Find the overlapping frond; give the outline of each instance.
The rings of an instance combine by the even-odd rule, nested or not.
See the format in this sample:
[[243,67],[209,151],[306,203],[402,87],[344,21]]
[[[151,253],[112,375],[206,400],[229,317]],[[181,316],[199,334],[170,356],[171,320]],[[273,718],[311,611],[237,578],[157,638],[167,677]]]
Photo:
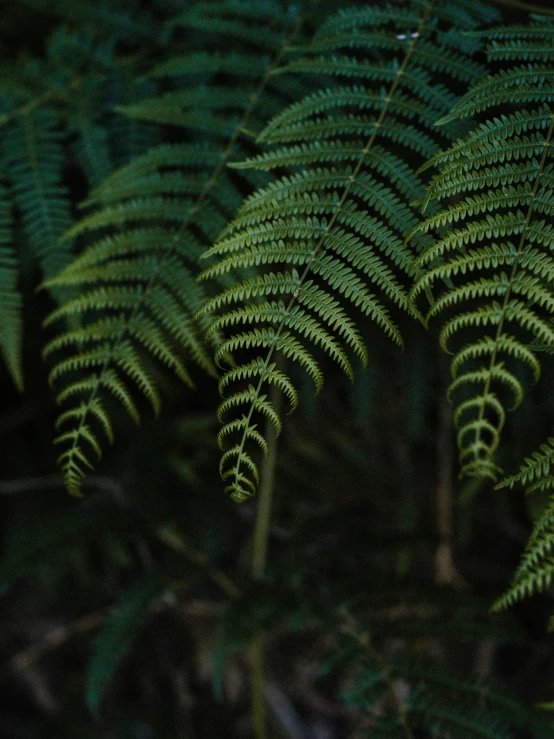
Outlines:
[[[198,256],[212,243],[235,212],[249,186],[247,178],[227,172],[229,158],[240,156],[251,140],[248,128],[271,114],[287,94],[271,85],[268,72],[299,27],[295,13],[283,13],[272,4],[222,2],[197,4],[175,21],[175,27],[187,27],[187,53],[154,67],[144,76],[159,83],[161,94],[118,109],[127,120],[168,127],[167,143],[155,146],[112,173],[91,194],[85,204],[93,209],[65,233],[65,238],[79,238],[89,242],[79,257],[46,285],[73,286],[77,294],[48,317],[47,326],[77,315],[81,323],[80,331],[66,330],[49,342],[44,354],[58,356],[49,381],[62,388],[57,401],[70,407],[59,416],[57,442],[63,449],[60,460],[69,490],[76,495],[93,457],[99,455],[103,446],[102,435],[110,439],[114,436],[105,398],[115,396],[135,419],[138,414],[131,383],[148,399],[157,413],[161,404],[156,383],[144,359],[144,352],[169,367],[187,384],[192,384],[187,365],[190,359],[209,373],[216,374],[204,338],[211,319],[198,314],[205,300],[204,287],[193,282]],[[208,51],[214,47],[233,47],[233,52]]]
[[[452,108],[457,84],[478,80],[484,72],[471,56],[476,43],[467,44],[461,30],[474,27],[475,19],[455,2],[447,8],[432,2],[415,2],[408,8],[398,6],[353,8],[328,18],[310,43],[296,48],[301,54],[275,73],[316,74],[315,90],[277,115],[258,137],[267,148],[262,154],[233,166],[241,171],[288,169],[288,173],[249,197],[217,243],[205,255],[214,261],[203,273],[203,279],[256,270],[257,277],[248,276],[212,299],[199,315],[221,311],[211,328],[227,335],[215,356],[218,362],[231,353],[249,373],[233,370],[222,379],[224,426],[220,439],[238,438],[222,457],[222,474],[232,497],[240,502],[255,492],[258,473],[250,442],[266,448],[256,423],[267,416],[277,432],[281,426],[269,411],[266,387],[275,383],[276,355],[304,366],[318,390],[323,382],[314,351],[327,354],[351,377],[351,354],[365,361],[366,351],[351,309],[379,325],[392,340],[401,345],[403,340],[391,307],[410,312],[406,277],[413,255],[403,242],[419,218],[411,203],[424,195],[424,181],[414,170],[446,140],[452,140],[456,127],[433,128],[433,124]],[[429,240],[425,234],[414,248],[420,251]],[[458,25],[445,32],[455,15]],[[251,362],[250,352],[262,354]],[[287,384],[289,400],[296,401]]]
[[[496,478],[500,470],[494,459],[507,410],[517,407],[523,398],[526,379],[539,377],[540,365],[534,349],[554,346],[554,333],[549,319],[554,313],[553,273],[552,156],[554,70],[537,61],[554,40],[554,24],[545,22],[532,25],[528,31],[519,27],[490,32],[490,58],[510,60],[514,66],[490,75],[475,85],[442,121],[486,111],[486,121],[429,162],[440,169],[430,182],[423,204],[439,201],[441,210],[431,215],[415,230],[416,236],[434,234],[434,242],[415,260],[414,269],[420,271],[410,297],[415,300],[424,292],[433,296],[427,318],[446,313],[440,341],[445,351],[453,351],[451,395],[456,404],[455,418],[463,475]],[[523,59],[534,59],[524,68],[518,63]]]

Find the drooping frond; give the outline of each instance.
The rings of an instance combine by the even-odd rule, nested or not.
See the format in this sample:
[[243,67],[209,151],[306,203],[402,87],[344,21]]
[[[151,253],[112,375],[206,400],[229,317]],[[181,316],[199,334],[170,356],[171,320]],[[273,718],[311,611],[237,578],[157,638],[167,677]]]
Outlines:
[[[219,438],[239,437],[224,454],[220,468],[230,494],[238,502],[255,493],[258,471],[249,443],[266,448],[256,423],[265,416],[278,432],[280,424],[267,397],[266,387],[284,382],[275,358],[278,354],[306,369],[318,391],[323,379],[314,352],[316,346],[352,377],[350,353],[365,361],[367,353],[351,309],[379,325],[394,342],[403,344],[391,307],[409,311],[406,275],[412,263],[412,254],[403,242],[419,218],[411,203],[424,195],[424,181],[414,170],[446,140],[452,140],[456,127],[433,128],[435,122],[449,111],[456,99],[457,86],[480,79],[484,71],[471,57],[476,42],[467,43],[461,31],[474,27],[475,19],[458,4],[431,3],[414,2],[409,8],[399,6],[352,8],[327,19],[311,42],[296,49],[302,53],[275,73],[316,74],[316,90],[278,114],[258,137],[267,150],[256,157],[234,165],[237,170],[278,170],[285,167],[289,172],[248,198],[230,226],[206,256],[215,261],[203,272],[203,280],[243,272],[249,275],[211,300],[200,315],[222,311],[210,330],[230,333],[216,352],[217,363],[233,354],[241,367],[243,350],[260,354],[256,360],[244,359],[248,372],[234,370],[223,378],[221,389],[231,393],[219,410],[225,425]],[[416,252],[429,242],[425,235],[415,246]],[[294,406],[297,400],[287,383],[288,396]],[[455,15],[458,24],[445,32]]]
[[[434,156],[428,164],[439,168],[427,191],[424,203],[439,201],[441,210],[429,216],[415,231],[418,237],[434,233],[434,242],[416,260],[413,270],[421,270],[411,296],[415,300],[424,292],[433,296],[427,318],[447,312],[440,339],[444,350],[453,352],[451,395],[456,403],[455,420],[463,475],[496,478],[500,470],[494,460],[507,410],[517,407],[523,398],[526,378],[538,379],[541,368],[534,349],[554,347],[554,330],[548,318],[554,314],[552,278],[554,274],[552,206],[553,161],[552,156],[554,69],[535,60],[554,42],[554,24],[544,22],[531,26],[531,34],[518,27],[509,33],[504,29],[489,34],[491,59],[509,59],[514,66],[489,76],[473,87],[442,121],[486,111],[487,120],[445,151]],[[536,59],[523,68],[519,63],[523,58]]]
[[21,296],[17,287],[17,279],[18,273],[17,260],[13,246],[11,228],[12,222],[10,205],[6,188],[0,184],[0,341],[0,349],[5,363],[16,386],[22,391],[23,385],[23,373],[21,363],[22,324],[21,309]]
[[[49,316],[48,325],[77,315],[83,326],[77,331],[65,330],[47,345],[45,355],[59,355],[49,379],[61,388],[57,401],[70,407],[59,416],[57,442],[64,450],[60,457],[69,490],[77,495],[92,455],[99,456],[103,445],[99,432],[111,439],[114,431],[104,398],[111,395],[121,402],[133,418],[139,418],[130,380],[158,411],[160,406],[158,388],[142,357],[144,351],[175,371],[186,384],[192,384],[187,365],[191,359],[209,373],[216,373],[203,337],[210,323],[209,317],[194,318],[205,301],[204,287],[193,283],[197,258],[218,236],[250,187],[246,178],[229,173],[226,166],[231,157],[239,156],[250,143],[249,127],[268,117],[285,95],[280,87],[270,86],[269,72],[299,28],[294,13],[281,13],[275,5],[260,8],[257,3],[199,3],[175,21],[176,28],[187,27],[187,52],[151,69],[145,77],[159,81],[161,94],[119,108],[128,121],[168,126],[169,143],[155,146],[111,174],[93,191],[85,204],[93,209],[64,234],[66,238],[82,238],[90,242],[75,261],[46,284],[53,286],[74,286],[78,294]],[[233,52],[209,51],[216,43],[219,48],[233,47]]]

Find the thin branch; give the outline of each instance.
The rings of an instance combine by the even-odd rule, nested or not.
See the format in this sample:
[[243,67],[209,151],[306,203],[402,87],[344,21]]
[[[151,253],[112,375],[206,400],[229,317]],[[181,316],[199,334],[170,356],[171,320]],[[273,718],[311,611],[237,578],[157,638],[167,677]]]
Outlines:
[[[10,495],[49,488],[64,488],[64,477],[56,473],[51,475],[22,478],[18,478],[11,480],[0,481],[0,495]],[[123,488],[120,482],[112,478],[103,476],[92,476],[83,481],[83,486],[100,489],[118,496],[122,494]]]
[[[271,421],[268,419],[266,426],[266,438],[268,442],[268,455],[264,458],[261,466],[257,513],[254,536],[252,567],[252,576],[255,581],[263,578],[267,560],[267,553],[270,529],[271,511],[277,456],[277,441]],[[265,739],[267,735],[266,723],[264,651],[263,638],[261,632],[253,639],[251,647],[251,666],[252,704],[255,735],[256,739]],[[272,384],[270,392],[269,400],[278,415],[280,410],[282,397],[278,388]]]
[[[460,585],[463,581],[455,566],[453,557],[454,509],[453,467],[454,461],[452,434],[453,425],[452,418],[452,408],[446,397],[444,390],[439,405],[439,417],[437,433],[437,462],[438,466],[437,485],[435,497],[437,533],[439,537],[439,541],[435,554],[435,571],[434,578],[436,585]],[[444,369],[445,362],[442,353],[438,360]]]

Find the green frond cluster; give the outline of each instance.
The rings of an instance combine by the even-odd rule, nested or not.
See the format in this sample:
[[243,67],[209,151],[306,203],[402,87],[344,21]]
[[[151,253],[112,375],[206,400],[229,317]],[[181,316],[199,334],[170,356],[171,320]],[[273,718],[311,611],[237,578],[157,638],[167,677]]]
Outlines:
[[424,291],[431,299],[427,319],[446,313],[441,335],[442,348],[453,353],[450,393],[455,402],[462,475],[496,478],[500,470],[494,459],[507,411],[517,407],[523,399],[526,373],[538,380],[541,367],[534,350],[554,346],[554,334],[550,320],[554,310],[553,275],[552,171],[551,141],[554,130],[554,119],[551,106],[554,71],[534,60],[526,67],[516,66],[522,55],[516,40],[539,51],[554,42],[554,25],[545,22],[526,29],[518,28],[488,32],[490,58],[510,60],[515,66],[491,75],[476,84],[442,121],[448,121],[485,111],[487,119],[464,138],[457,140],[448,150],[438,153],[427,163],[440,169],[430,181],[423,204],[440,202],[440,210],[428,216],[414,231],[417,236],[433,234],[434,241],[415,261],[413,267],[416,280],[409,299],[416,301]]
[[[161,86],[159,94],[116,109],[127,121],[169,126],[169,142],[154,146],[104,178],[83,204],[91,211],[65,232],[64,239],[81,239],[86,247],[72,263],[44,284],[48,287],[72,287],[76,294],[48,317],[46,326],[78,318],[80,329],[67,328],[47,344],[44,354],[57,357],[49,381],[61,388],[57,402],[68,407],[58,418],[56,443],[64,449],[60,457],[69,490],[76,495],[94,455],[100,456],[103,444],[99,431],[111,441],[113,437],[112,420],[104,398],[111,396],[119,401],[136,421],[140,415],[129,382],[143,394],[158,413],[161,404],[156,379],[145,362],[144,352],[173,370],[186,384],[193,385],[186,365],[190,359],[210,374],[216,374],[204,338],[212,319],[200,311],[206,300],[204,287],[194,283],[195,266],[200,255],[214,241],[235,212],[250,186],[247,178],[229,172],[226,167],[231,157],[241,156],[250,142],[243,129],[272,114],[284,94],[272,89],[268,72],[298,27],[294,14],[277,13],[276,5],[257,11],[254,3],[200,3],[176,19],[174,26],[198,33],[197,48],[154,67],[143,76]],[[241,38],[232,53],[204,50],[213,46],[215,37],[222,48]],[[207,338],[218,343],[218,328],[211,328]],[[222,74],[229,77],[224,87],[216,82]],[[272,33],[262,30],[270,22]]]
[[[232,355],[241,367],[243,354],[262,353],[256,360],[244,359],[248,372],[237,372],[235,367],[223,378],[220,390],[230,394],[221,408],[241,413],[240,421],[226,419],[220,439],[239,438],[224,454],[221,471],[233,499],[243,501],[255,492],[258,474],[249,441],[265,450],[267,445],[257,427],[260,417],[268,417],[276,432],[281,428],[271,412],[265,387],[278,384],[274,375],[277,354],[307,370],[318,391],[323,383],[316,352],[327,354],[352,378],[351,354],[366,362],[367,352],[351,308],[379,326],[398,345],[403,341],[391,307],[417,315],[408,302],[408,275],[414,257],[404,242],[419,220],[413,202],[423,198],[425,182],[415,170],[456,134],[456,127],[433,128],[436,121],[446,115],[456,99],[457,85],[477,81],[484,73],[463,44],[436,27],[450,22],[455,3],[447,10],[440,4],[415,2],[410,8],[391,6],[346,9],[325,21],[311,42],[294,48],[302,54],[273,72],[279,80],[287,73],[315,75],[313,91],[275,116],[258,137],[266,151],[232,166],[240,171],[277,171],[281,176],[246,199],[236,217],[205,256],[213,262],[202,274],[203,281],[236,273],[242,278],[206,304],[200,315],[221,312],[210,328],[226,336],[215,355],[217,364]],[[458,19],[457,34],[475,24],[463,11]],[[417,252],[431,242],[426,234],[414,244]],[[289,400],[296,398],[287,382]]]

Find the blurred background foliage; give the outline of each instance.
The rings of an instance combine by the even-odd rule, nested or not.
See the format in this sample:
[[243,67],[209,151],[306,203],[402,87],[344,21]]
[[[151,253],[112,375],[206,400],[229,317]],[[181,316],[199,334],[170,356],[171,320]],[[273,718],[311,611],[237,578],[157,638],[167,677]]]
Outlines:
[[[23,299],[25,392],[18,392],[6,367],[0,367],[1,506],[0,615],[0,737],[15,739],[199,739],[252,736],[248,652],[251,638],[262,629],[267,646],[265,695],[270,710],[271,736],[316,739],[351,737],[552,737],[551,718],[533,704],[552,701],[554,662],[546,624],[554,603],[550,591],[496,616],[488,609],[510,583],[533,524],[547,500],[523,497],[521,489],[494,492],[492,484],[456,480],[455,441],[445,394],[449,371],[433,331],[413,337],[406,322],[407,348],[398,352],[368,323],[369,366],[352,384],[332,368],[317,400],[304,382],[299,412],[286,418],[279,449],[267,575],[260,583],[251,583],[250,566],[256,500],[237,506],[224,497],[218,471],[216,382],[199,371],[194,372],[195,392],[186,391],[155,364],[149,369],[162,390],[163,412],[157,420],[145,412],[139,431],[117,407],[117,442],[84,484],[82,500],[64,492],[51,444],[57,408],[40,358],[45,337],[41,324],[59,296],[34,289],[49,266],[38,265],[23,220],[15,225],[21,242],[19,282]],[[191,4],[175,0],[84,3],[11,0],[0,8],[0,125],[14,105],[53,103],[65,158],[62,176],[73,210],[106,175],[161,140],[163,128],[118,114],[113,108],[153,94],[153,81],[139,79],[145,70],[191,42],[186,32],[176,34],[169,20]],[[552,432],[554,394],[546,382],[528,394],[520,411],[509,420],[501,464],[509,473]],[[317,5],[311,24],[340,3]],[[86,77],[81,99],[70,90],[78,77]],[[554,356],[543,359],[543,376],[552,376]]]

